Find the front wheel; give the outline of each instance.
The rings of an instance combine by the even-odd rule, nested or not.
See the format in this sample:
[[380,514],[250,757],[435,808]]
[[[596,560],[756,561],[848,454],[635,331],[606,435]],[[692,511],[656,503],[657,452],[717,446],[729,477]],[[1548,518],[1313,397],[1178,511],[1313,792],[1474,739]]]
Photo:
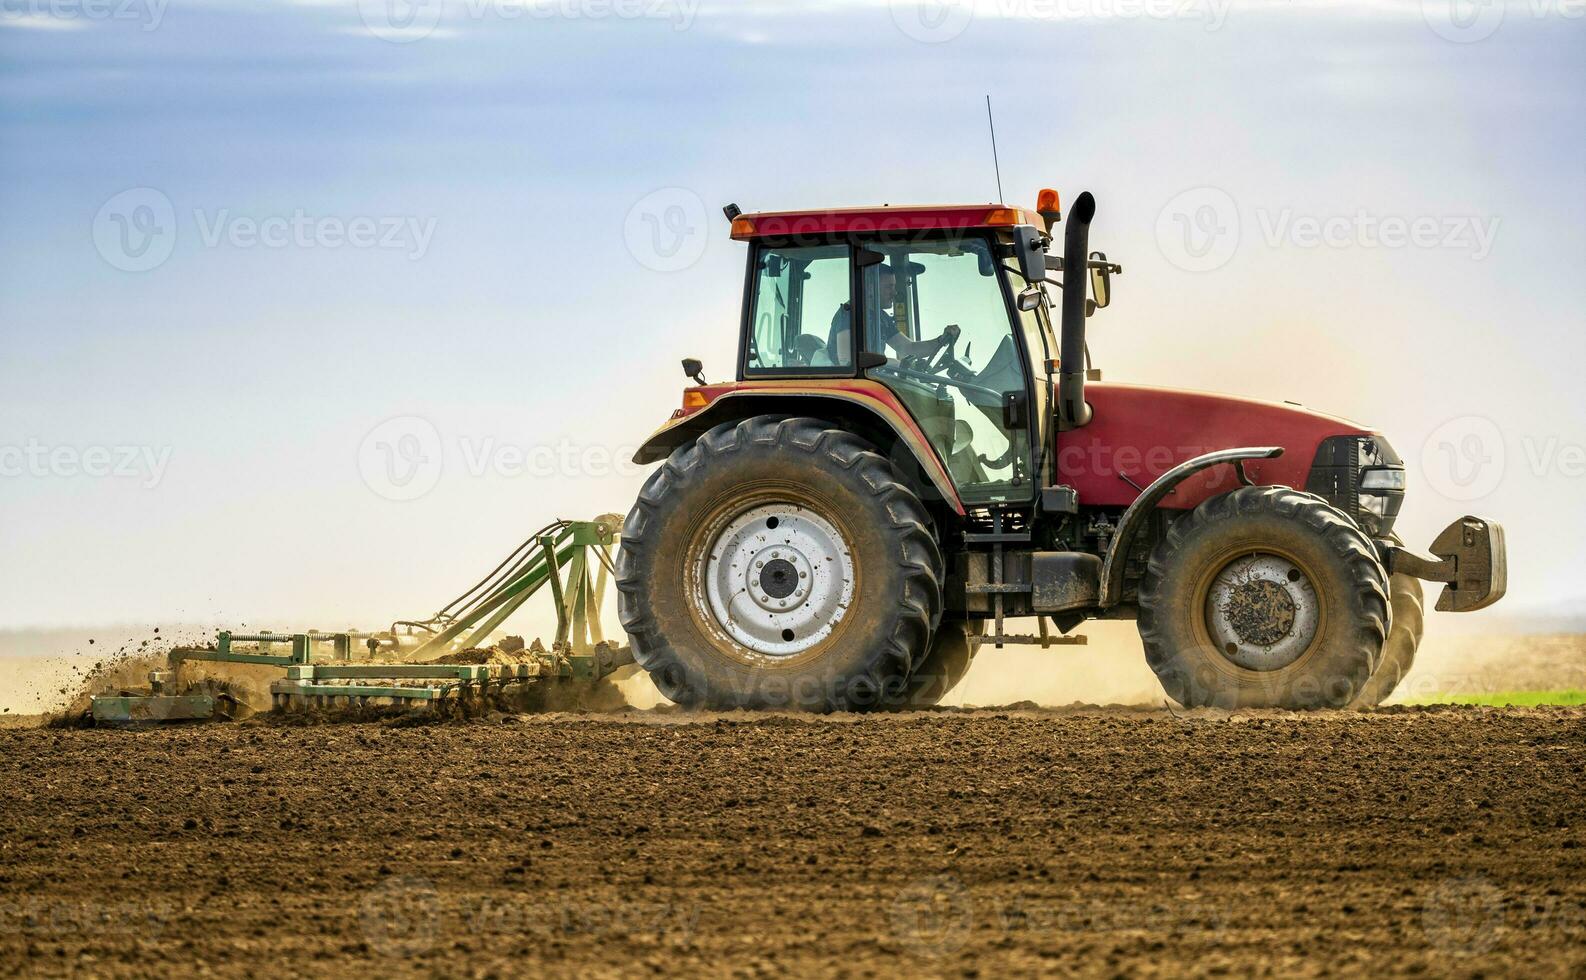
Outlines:
[[985,626],[984,620],[944,619],[937,630],[925,657],[910,677],[900,708],[927,708],[939,704],[967,673],[983,641]]
[[716,427],[677,451],[650,477],[625,523],[617,577],[620,619],[632,640],[634,655],[667,698],[688,706],[857,710],[878,708],[900,697],[941,616],[942,560],[923,505],[883,456],[860,438],[815,419],[762,416]]
[[1151,556],[1140,590],[1139,631],[1151,666],[1172,698],[1185,706],[1318,708],[1346,706],[1361,692],[1379,662],[1390,622],[1387,576],[1370,541],[1350,520],[1319,497],[1283,487],[1248,487],[1215,497],[1175,521]]
[[1401,572],[1390,577],[1390,597],[1392,609],[1392,625],[1385,644],[1380,664],[1354,702],[1355,707],[1370,707],[1378,705],[1392,695],[1412,667],[1424,631],[1424,594],[1420,581]]

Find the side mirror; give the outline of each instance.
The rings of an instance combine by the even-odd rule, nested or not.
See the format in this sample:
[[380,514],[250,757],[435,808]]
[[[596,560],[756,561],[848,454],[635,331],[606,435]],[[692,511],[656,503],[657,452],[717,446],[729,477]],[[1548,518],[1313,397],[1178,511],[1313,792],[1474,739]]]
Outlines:
[[1106,308],[1110,303],[1110,279],[1112,267],[1107,261],[1106,255],[1101,252],[1091,252],[1089,258],[1091,296],[1097,309]]
[[1014,231],[1015,248],[1020,274],[1030,283],[1045,282],[1047,267],[1045,251],[1042,247],[1043,235],[1032,226],[1017,226]]
[[703,376],[703,367],[702,363],[699,359],[691,358],[686,358],[681,361],[684,375],[697,383],[696,384],[703,386],[706,382]]
[[1032,312],[1040,306],[1043,298],[1043,288],[1039,285],[1031,285],[1018,294],[1016,304],[1018,309],[1022,312]]

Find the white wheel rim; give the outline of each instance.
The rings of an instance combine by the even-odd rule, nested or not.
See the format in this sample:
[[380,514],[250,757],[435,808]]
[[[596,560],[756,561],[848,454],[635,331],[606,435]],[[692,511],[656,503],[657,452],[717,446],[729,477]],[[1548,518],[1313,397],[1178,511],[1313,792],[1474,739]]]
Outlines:
[[1301,657],[1314,640],[1320,618],[1320,600],[1311,581],[1297,565],[1277,555],[1257,553],[1236,558],[1221,570],[1211,584],[1206,600],[1205,614],[1208,633],[1222,655],[1237,666],[1256,671],[1273,671],[1289,666]]
[[753,653],[773,658],[791,657],[811,648],[830,636],[851,606],[855,570],[849,547],[840,532],[827,520],[807,508],[793,504],[771,504],[755,508],[735,518],[718,533],[703,556],[700,570],[709,609],[717,623],[739,644]]

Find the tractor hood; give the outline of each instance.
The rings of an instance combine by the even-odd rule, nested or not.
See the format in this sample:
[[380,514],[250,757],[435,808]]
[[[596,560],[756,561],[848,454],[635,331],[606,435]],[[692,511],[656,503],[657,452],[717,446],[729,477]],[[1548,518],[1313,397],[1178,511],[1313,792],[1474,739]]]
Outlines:
[[[1292,403],[1276,403],[1206,392],[1132,385],[1091,383],[1083,395],[1094,413],[1088,425],[1060,433],[1057,438],[1056,482],[1074,486],[1082,503],[1097,506],[1127,506],[1139,496],[1141,490],[1175,465],[1208,452],[1240,447],[1281,446],[1286,452],[1279,458],[1247,462],[1246,469],[1253,482],[1304,488],[1322,440],[1336,436],[1373,436],[1372,429],[1342,418],[1312,411]],[[1183,483],[1160,505],[1165,508],[1187,509],[1216,494],[1239,486],[1233,467],[1219,465]]]

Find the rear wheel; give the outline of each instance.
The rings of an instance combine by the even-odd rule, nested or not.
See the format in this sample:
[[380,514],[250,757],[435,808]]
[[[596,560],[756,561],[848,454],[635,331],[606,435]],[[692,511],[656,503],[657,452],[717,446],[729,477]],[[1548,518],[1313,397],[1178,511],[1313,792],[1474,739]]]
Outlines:
[[927,649],[941,614],[942,559],[922,504],[881,455],[862,439],[815,419],[761,416],[719,426],[678,450],[651,476],[625,523],[617,577],[620,616],[640,663],[668,699],[690,706],[863,710],[897,700]]
[[1319,497],[1282,487],[1248,487],[1210,499],[1173,524],[1152,555],[1140,591],[1139,627],[1147,658],[1169,695],[1185,706],[1321,708],[1346,706],[1362,691],[1379,661],[1390,620],[1387,577],[1370,542],[1353,523]]

